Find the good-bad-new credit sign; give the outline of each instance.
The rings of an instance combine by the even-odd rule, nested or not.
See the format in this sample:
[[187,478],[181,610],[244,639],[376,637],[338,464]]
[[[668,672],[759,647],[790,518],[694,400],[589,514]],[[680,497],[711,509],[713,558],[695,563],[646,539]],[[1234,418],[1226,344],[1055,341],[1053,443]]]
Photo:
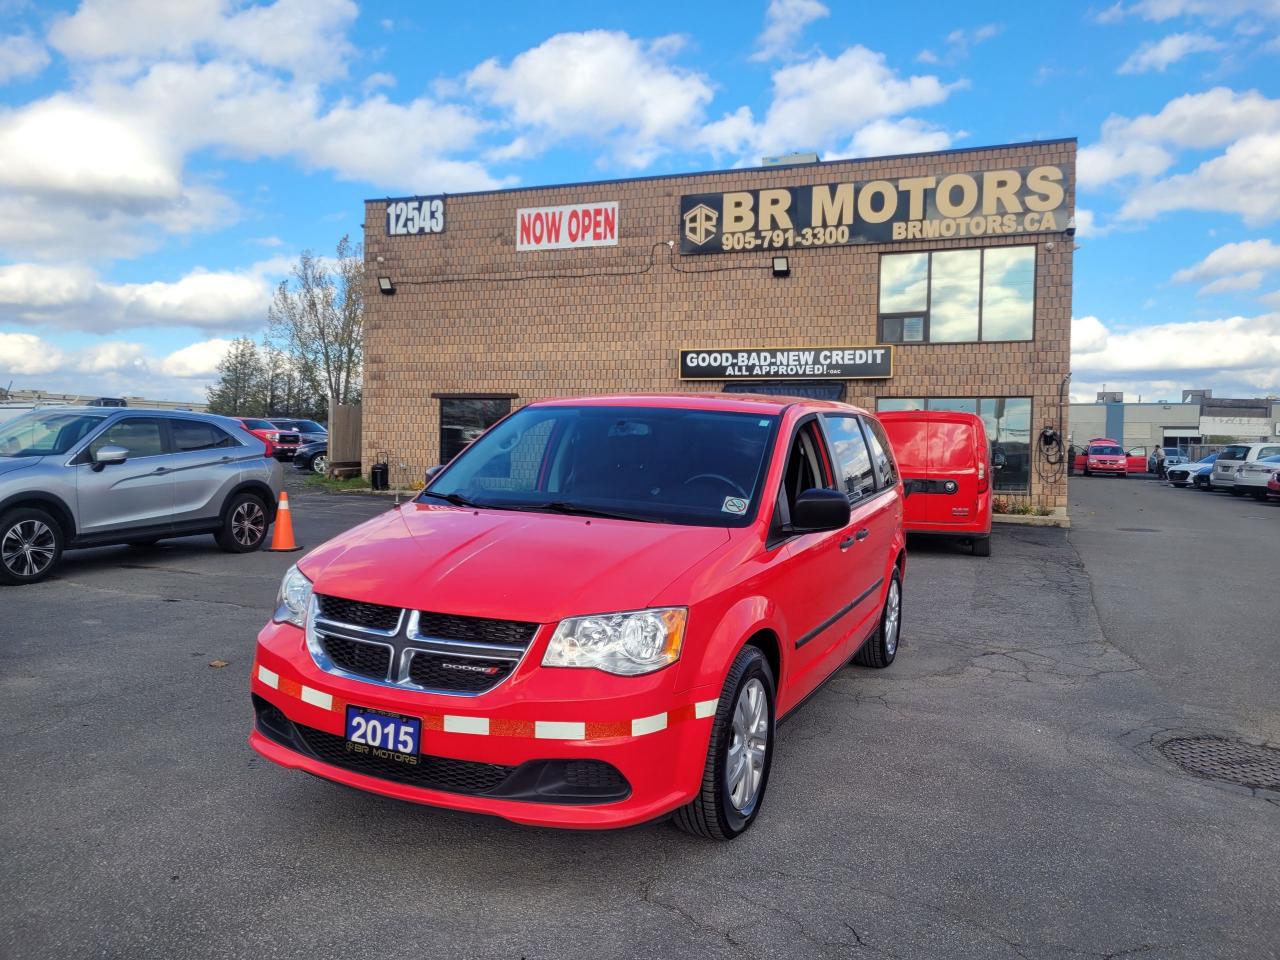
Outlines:
[[525,208],[517,210],[517,251],[561,249],[618,245],[618,202],[611,201],[535,208]]
[[1061,230],[1068,226],[1067,179],[1062,167],[1047,165],[1031,167],[682,196],[680,207],[681,254],[694,254],[829,246],[849,244],[1025,234]]

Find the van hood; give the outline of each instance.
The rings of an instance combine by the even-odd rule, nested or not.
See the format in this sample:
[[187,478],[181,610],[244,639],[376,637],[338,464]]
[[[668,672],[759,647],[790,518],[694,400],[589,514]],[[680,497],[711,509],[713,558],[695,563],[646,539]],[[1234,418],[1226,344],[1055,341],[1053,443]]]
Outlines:
[[411,502],[357,527],[314,550],[299,565],[320,593],[380,604],[499,619],[551,623],[568,616],[644,608],[671,582],[730,539],[728,529],[625,521],[543,513],[468,509]]

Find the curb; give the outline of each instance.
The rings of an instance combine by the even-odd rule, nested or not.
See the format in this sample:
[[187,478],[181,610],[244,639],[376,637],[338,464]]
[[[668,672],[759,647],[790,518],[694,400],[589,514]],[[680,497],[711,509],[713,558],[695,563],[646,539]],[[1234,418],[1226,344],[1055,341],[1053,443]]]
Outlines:
[[1045,527],[1056,527],[1066,529],[1071,527],[1070,518],[1065,516],[1047,516],[1004,514],[993,513],[992,517],[993,523]]

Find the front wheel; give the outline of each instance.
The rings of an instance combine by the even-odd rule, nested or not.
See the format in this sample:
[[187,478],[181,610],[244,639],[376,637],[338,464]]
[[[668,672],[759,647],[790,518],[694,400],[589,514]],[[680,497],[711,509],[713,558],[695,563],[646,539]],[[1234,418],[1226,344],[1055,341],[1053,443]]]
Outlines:
[[63,542],[61,527],[46,511],[36,508],[17,508],[0,515],[0,583],[14,585],[33,584],[46,578],[53,570],[61,557]]
[[901,577],[898,569],[895,565],[889,584],[879,625],[874,633],[863,645],[854,656],[854,662],[860,665],[879,669],[889,666],[895,659],[899,641],[901,621]]
[[775,681],[768,662],[761,650],[747,645],[738,654],[729,670],[717,707],[700,790],[693,802],[675,812],[673,823],[683,831],[710,839],[730,840],[744,833],[755,820],[762,804],[770,770],[775,726]]
[[228,504],[224,512],[222,525],[214,535],[218,546],[225,551],[235,553],[245,553],[254,551],[260,548],[265,539],[268,523],[266,508],[262,500],[254,494],[243,493],[234,497]]
[[322,476],[326,474],[328,466],[328,459],[326,454],[319,454],[312,459],[311,468],[314,473]]

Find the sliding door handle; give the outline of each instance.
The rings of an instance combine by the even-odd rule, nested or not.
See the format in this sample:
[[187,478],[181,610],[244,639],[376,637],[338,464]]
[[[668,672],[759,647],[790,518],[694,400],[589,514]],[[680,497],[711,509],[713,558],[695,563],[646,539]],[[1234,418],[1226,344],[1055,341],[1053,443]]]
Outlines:
[[865,528],[862,528],[857,531],[856,536],[856,540],[860,541],[866,539],[869,535],[869,529]]

